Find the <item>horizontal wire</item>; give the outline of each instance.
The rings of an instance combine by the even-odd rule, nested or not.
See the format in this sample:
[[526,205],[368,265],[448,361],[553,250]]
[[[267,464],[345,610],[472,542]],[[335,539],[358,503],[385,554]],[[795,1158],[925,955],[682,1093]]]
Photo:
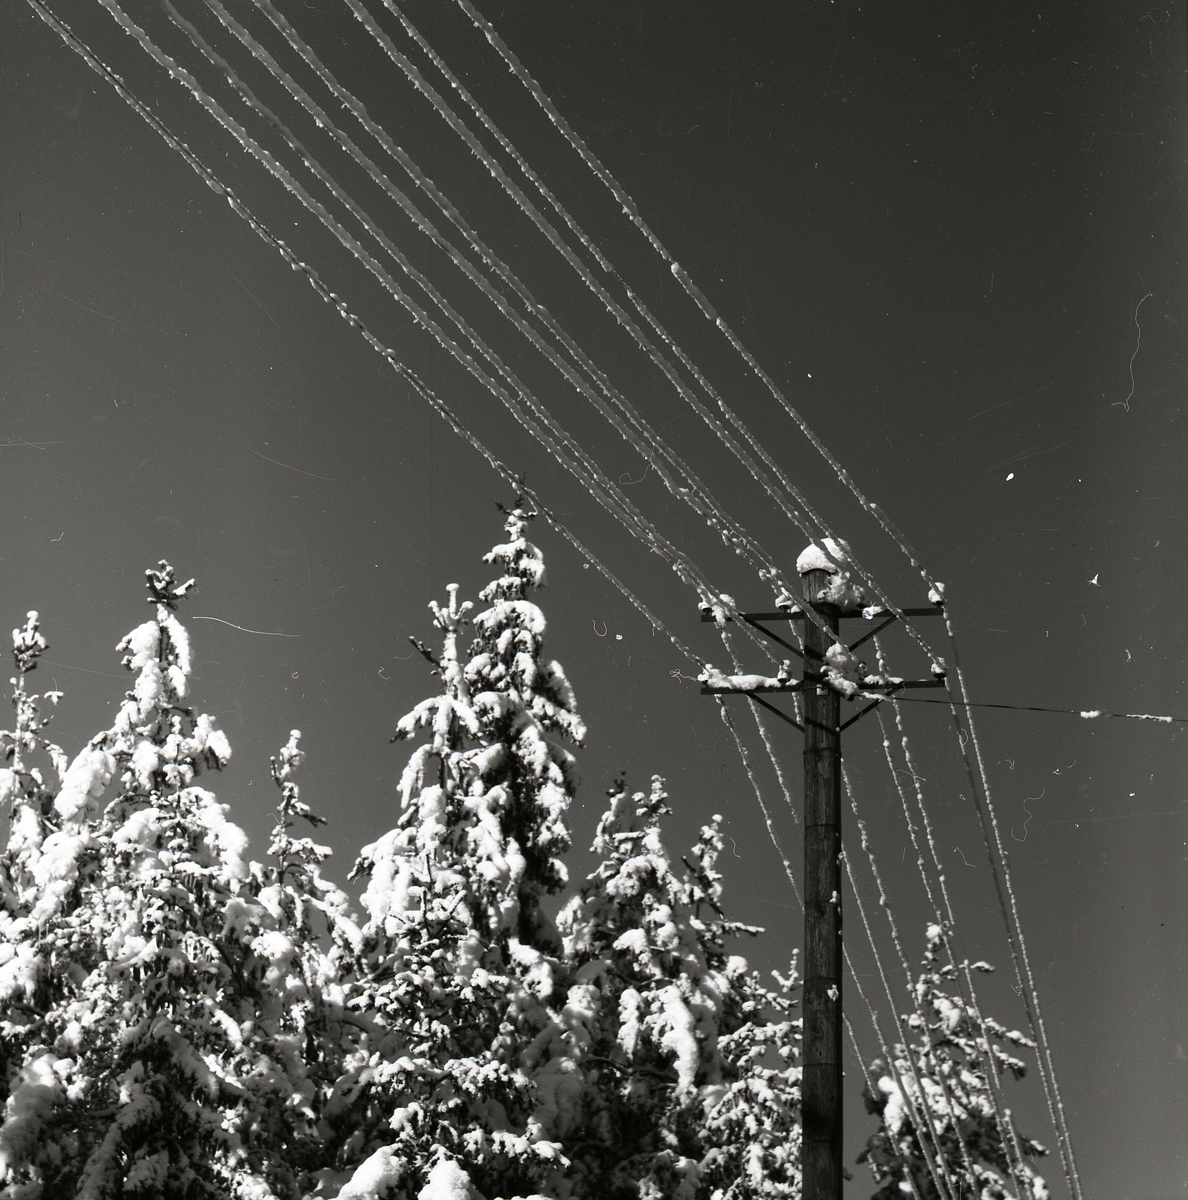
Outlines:
[[[987,708],[1073,715],[1086,719],[1107,718],[1147,721],[1168,724],[1188,724],[1188,719],[1166,715],[1123,713],[1104,710],[1076,710],[1067,708],[953,700],[932,700],[894,694],[889,696],[878,696],[879,699],[901,702],[931,704],[969,708]],[[872,693],[869,698],[876,698]]]
[[1073,1200],[1084,1200],[1080,1178],[1035,981],[1011,874],[1010,859],[1005,848],[993,799],[989,775],[972,712],[967,709],[965,724],[968,737],[963,737],[957,704],[970,705],[955,634],[952,611],[945,608],[944,618],[952,660],[952,676],[948,681],[951,720],[971,787],[972,800],[982,831],[983,841],[1016,975],[1031,1031],[1036,1041],[1036,1058],[1050,1116],[1056,1133],[1062,1167]]

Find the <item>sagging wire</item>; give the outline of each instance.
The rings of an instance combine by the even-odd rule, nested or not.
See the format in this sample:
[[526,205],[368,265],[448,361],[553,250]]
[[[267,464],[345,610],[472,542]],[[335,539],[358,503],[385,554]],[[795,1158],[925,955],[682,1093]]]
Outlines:
[[[866,855],[878,893],[878,901],[886,916],[892,942],[904,973],[915,1014],[925,1038],[928,1034],[929,1020],[921,1005],[920,996],[914,985],[913,974],[903,947],[894,913],[865,822],[859,813],[856,795],[847,770],[843,762],[842,777],[845,791],[859,831],[861,846]],[[1010,1161],[1010,1173],[1018,1182],[1026,1179],[1025,1173],[1017,1168],[1022,1159],[1014,1128],[1008,1116],[1004,1117],[997,1095],[993,1092],[996,1119],[1003,1144],[1014,1151],[1014,1161]],[[948,1115],[952,1122],[954,1130],[958,1129],[958,1110],[944,1072],[938,1072],[939,1087]],[[929,1121],[929,1131],[937,1150],[938,1159],[945,1161],[938,1132],[932,1122],[932,1113],[925,1091],[920,1088],[921,1104]],[[959,1137],[960,1152],[969,1178],[976,1176],[965,1140]],[[912,1062],[911,1047],[905,1042],[905,1052]],[[980,1030],[985,1040],[985,1027],[980,1025]]]
[[722,722],[731,734],[761,810],[770,839],[778,854],[799,906],[803,910],[803,900],[790,862],[777,834],[771,813],[763,794],[763,790],[756,776],[749,752],[737,729],[721,696],[715,696]]
[[[751,760],[749,752],[731,717],[722,697],[715,696],[721,718],[732,737],[766,824],[770,839],[779,857],[799,908],[803,912],[803,900],[791,865],[779,839]],[[894,1062],[880,1026],[877,1014],[861,983],[847,947],[843,946],[843,954],[850,979],[867,1010],[880,1052],[892,1071]],[[843,1020],[851,1050],[872,1093],[877,1089],[877,1084],[863,1055],[850,1019],[843,1012]],[[908,1181],[914,1200],[923,1200],[909,1172]],[[791,796],[785,793],[791,808]]]
[[[961,1200],[960,1194],[950,1179],[914,1061],[910,1051],[906,1055],[910,1071],[917,1090],[915,1095],[905,1084],[898,1067],[896,1057],[887,1047],[880,1032],[880,1047],[889,1070],[895,1077],[895,1081],[919,1137],[919,1143],[931,1176],[939,1194],[952,1200]],[[891,1009],[892,1017],[901,1045],[909,1046],[879,948],[848,856],[843,851],[842,858],[876,967]],[[917,1094],[925,1111],[923,1120],[917,1110]],[[869,1007],[874,1021],[874,1008],[868,1001]]]
[[[1024,1002],[1030,1028],[1037,1045],[1037,1060],[1050,1116],[1056,1133],[1064,1174],[1074,1200],[1083,1200],[1081,1185],[1046,1031],[1040,1010],[1034,977],[1019,916],[1017,901],[1010,874],[1008,855],[1001,836],[985,763],[968,703],[950,611],[946,606],[944,615],[954,670],[945,682],[953,701],[950,710],[979,822],[1000,912],[1006,930],[1017,981]],[[963,739],[958,706],[967,707],[965,723],[969,736]]]
[[[721,696],[715,696],[722,721],[730,732],[761,811],[772,843],[779,856],[799,908],[804,911],[803,900],[791,865],[776,832],[773,820],[745,743],[738,731]],[[866,1009],[881,1053],[891,1072],[895,1074],[906,1103],[911,1107],[913,1101],[900,1080],[895,1056],[891,1052],[885,1038],[875,1009],[864,989],[847,947],[843,942],[843,955],[849,977]],[[877,1089],[877,1084],[862,1053],[850,1019],[843,1013],[843,1021],[851,1048],[872,1093]],[[790,811],[796,816],[792,798],[765,731],[764,741],[776,770]],[[926,1148],[925,1155],[940,1193],[944,1196],[946,1191]],[[720,633],[736,669],[741,667],[731,648],[727,631],[723,628]],[[905,1173],[914,1200],[923,1200],[910,1173]],[[868,936],[881,972],[883,967],[868,923]],[[960,1200],[956,1193],[949,1188],[949,1200]],[[898,1028],[898,1018],[892,1001],[893,1018]],[[851,871],[851,887],[856,889]],[[763,727],[756,712],[756,723]]]
[[[922,1009],[912,972],[900,938],[897,921],[870,841],[866,824],[859,812],[856,795],[844,761],[841,766],[843,786],[858,828],[861,847],[866,855],[878,894],[878,902],[886,917],[892,943],[905,977],[908,992],[911,997],[914,1010],[924,1036],[928,1035],[929,1023],[927,1015]],[[903,1045],[920,1098],[920,1103],[937,1156],[948,1179],[948,1167],[926,1092],[919,1079],[909,1041],[904,1036]],[[950,1117],[957,1128],[957,1109],[943,1073],[938,1073],[941,1091]],[[974,1175],[972,1162],[963,1139],[958,1139],[964,1164],[971,1177]],[[950,1178],[950,1187],[955,1198],[959,1194]],[[897,1030],[903,1038],[903,1029],[897,1023]],[[851,869],[847,855],[847,870]],[[881,962],[878,970],[883,973]]]

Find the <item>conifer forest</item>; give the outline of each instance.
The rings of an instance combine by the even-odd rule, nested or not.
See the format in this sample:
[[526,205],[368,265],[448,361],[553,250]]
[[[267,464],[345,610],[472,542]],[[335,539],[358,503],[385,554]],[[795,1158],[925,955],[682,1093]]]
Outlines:
[[[738,952],[738,937],[762,932],[726,917],[717,815],[685,854],[665,845],[666,782],[656,774],[644,791],[613,783],[593,843],[597,867],[571,887],[565,861],[584,724],[561,664],[544,656],[546,618],[534,598],[545,564],[526,534],[532,514],[516,507],[486,560],[494,577],[476,600],[431,601],[435,641],[417,644],[439,686],[397,722],[394,740],[409,743],[395,827],[359,851],[351,875],[364,881],[359,907],[322,870],[331,850],[308,836],[326,821],[300,798],[300,731],[271,758],[277,818],[262,862],[216,789],[233,748],[189,694],[191,639],[180,616],[193,586],[164,561],[146,573],[152,614],[116,647],[131,684],[112,723],[70,761],[46,730],[61,694],[30,689],[47,642],[34,611],[13,635],[13,721],[0,783],[12,820],[0,870],[4,902],[0,973],[7,1098],[0,1147],[7,1196],[414,1197],[799,1197],[797,965],[765,981]],[[970,1008],[939,963],[942,930],[933,926],[916,996],[915,1040],[895,1047],[896,1063],[873,1062],[867,1103],[879,1120],[865,1155],[889,1198],[906,1176],[923,1196],[933,1185],[912,1114],[927,1106],[944,1169],[965,1195],[1006,1195],[1012,1168],[981,1061],[987,1047],[998,1071],[1022,1076],[1025,1065],[1004,1047],[1033,1044]],[[1042,1177],[1025,1167],[1030,1194],[1047,1196]],[[1019,1137],[1029,1158],[1046,1151]]]

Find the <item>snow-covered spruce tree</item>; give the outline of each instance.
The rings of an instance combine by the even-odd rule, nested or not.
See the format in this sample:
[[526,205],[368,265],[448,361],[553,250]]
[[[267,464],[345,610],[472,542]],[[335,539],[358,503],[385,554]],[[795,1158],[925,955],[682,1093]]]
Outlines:
[[[912,1193],[924,1200],[942,1200],[930,1167],[921,1139],[911,1112],[926,1103],[940,1147],[938,1169],[958,1200],[1002,1200],[1013,1195],[1025,1200],[1046,1200],[1049,1193],[1045,1182],[1027,1160],[1048,1153],[1041,1145],[1017,1133],[1008,1109],[998,1118],[986,1071],[988,1055],[992,1056],[999,1079],[1023,1077],[1026,1065],[1004,1046],[1035,1048],[1032,1040],[977,1013],[955,990],[956,967],[941,963],[946,931],[935,923],[928,927],[923,969],[916,985],[917,1011],[902,1018],[919,1039],[909,1047],[895,1045],[893,1068],[880,1059],[871,1064],[878,1094],[866,1087],[866,1109],[879,1117],[879,1126],[859,1160],[868,1162],[879,1186],[873,1200],[901,1200]],[[992,971],[986,963],[975,963],[972,969]],[[933,1135],[925,1129],[928,1147],[934,1148]]]
[[[40,961],[35,943],[36,928],[28,917],[38,900],[40,886],[37,869],[45,839],[55,832],[52,805],[55,789],[46,780],[35,760],[47,751],[59,780],[66,767],[65,754],[41,734],[49,719],[40,714],[37,695],[28,692],[26,679],[47,647],[36,612],[29,612],[25,627],[13,631],[13,655],[17,673],[13,680],[14,729],[0,732],[6,766],[0,770],[0,803],[8,807],[9,831],[5,847],[0,856],[0,1007],[0,1101],[7,1101],[12,1080],[18,1076],[31,1037],[35,1037],[44,964]],[[55,704],[62,693],[50,692],[45,695]]]
[[[544,616],[529,594],[544,581],[541,554],[523,535],[530,516],[518,508],[507,514],[507,540],[485,556],[500,574],[480,595],[487,607],[473,618],[452,584],[447,605],[430,604],[444,643],[437,653],[420,646],[441,679],[441,691],[400,720],[395,738],[426,737],[411,755],[400,782],[401,811],[395,828],[363,851],[357,870],[369,879],[362,902],[368,915],[347,1008],[358,1017],[356,1045],[326,1113],[337,1134],[342,1200],[376,1196],[441,1200],[565,1194],[565,1165],[557,1144],[566,1127],[561,1087],[548,1063],[562,1032],[550,1007],[557,997],[560,941],[540,902],[567,879],[560,857],[570,845],[564,818],[577,782],[574,760],[556,739],[579,743],[585,732],[561,666],[543,657]],[[468,624],[476,634],[467,654],[461,648]]]
[[250,878],[227,906],[225,929],[237,937],[230,953],[242,964],[242,992],[238,1016],[243,1045],[236,1057],[245,1094],[240,1132],[257,1151],[259,1173],[279,1198],[298,1197],[327,1173],[327,1144],[330,1130],[323,1117],[325,1102],[341,1072],[344,1048],[342,958],[351,961],[360,947],[360,933],[346,894],[320,872],[330,849],[291,832],[299,821],[313,827],[326,823],[300,799],[300,789],[293,777],[305,756],[298,746],[301,731],[293,730],[286,745],[271,760],[271,775],[281,792],[266,864],[250,863]]
[[575,974],[564,1013],[576,1060],[586,1079],[580,1122],[562,1139],[578,1195],[617,1200],[733,1200],[800,1195],[798,1022],[791,1019],[793,979],[778,979],[781,995],[768,990],[741,957],[726,953],[728,936],[759,931],[723,918],[721,877],[715,866],[723,845],[718,816],[705,828],[682,873],[676,870],[663,844],[659,820],[668,811],[662,779],[654,777],[650,793],[630,796],[621,781],[612,791],[592,849],[602,861],[561,915],[568,965]]
[[225,765],[231,750],[212,719],[185,706],[190,660],[189,638],[174,611],[193,583],[178,584],[172,568],[163,561],[147,580],[155,617],[134,629],[118,646],[135,678],[110,729],[96,735],[65,770],[51,805],[39,788],[24,786],[8,850],[8,865],[17,860],[16,879],[33,885],[11,905],[0,956],[25,964],[4,978],[3,1034],[12,1048],[0,1142],[0,1196],[7,1200],[66,1197],[238,1198],[264,1200],[276,1195],[265,1180],[277,1149],[258,1138],[252,1081],[278,1072],[244,1041],[260,1009],[253,974],[245,837],[210,791],[194,784],[201,771]]

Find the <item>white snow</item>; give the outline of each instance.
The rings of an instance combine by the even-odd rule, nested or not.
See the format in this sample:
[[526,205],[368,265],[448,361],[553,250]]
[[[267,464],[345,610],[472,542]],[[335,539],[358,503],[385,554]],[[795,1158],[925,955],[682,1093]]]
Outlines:
[[213,793],[200,788],[188,788],[183,795],[194,802],[196,820],[209,831],[208,844],[213,843],[210,848],[222,860],[228,879],[232,881],[242,881],[248,877],[247,861],[248,839],[246,832],[239,826],[228,819],[229,806],[219,802]]
[[61,830],[47,837],[41,848],[41,853],[33,863],[32,874],[40,893],[29,919],[35,924],[41,924],[52,917],[69,894],[78,875],[78,858],[91,839],[89,834],[81,834],[68,830]]
[[859,662],[849,649],[836,641],[826,651],[822,674],[826,682],[834,689],[848,699],[852,699],[862,688],[864,663]]
[[811,570],[822,570],[835,575],[840,569],[839,560],[844,561],[844,555],[834,540],[830,538],[823,538],[824,543],[830,554],[813,542],[801,552],[796,561],[796,571],[802,575]]
[[64,820],[76,821],[92,807],[91,801],[99,798],[114,774],[116,763],[112,755],[99,747],[89,746],[81,751],[68,768],[59,793],[54,802],[54,807]]
[[772,677],[755,674],[728,675],[707,663],[696,679],[703,685],[716,688],[724,688],[738,692],[754,691],[763,688],[786,688],[791,682],[790,667],[786,664],[779,675]]
[[439,1158],[430,1171],[426,1184],[418,1193],[418,1200],[471,1200],[472,1192],[469,1175],[455,1160],[444,1158]]
[[640,1023],[642,999],[636,988],[629,987],[624,989],[620,996],[620,1022],[618,1041],[620,1046],[629,1059],[634,1057],[641,1033]]
[[849,569],[850,557],[850,548],[847,542],[824,537],[819,545],[812,542],[798,557],[796,567],[800,576],[815,570],[826,571],[830,577],[829,583],[817,593],[815,602],[835,605],[844,612],[861,612],[866,606],[865,593],[859,584],[855,582]]
[[[0,1181],[7,1179],[13,1168],[31,1158],[54,1105],[64,1097],[60,1081],[54,1069],[59,1060],[48,1050],[21,1067],[19,1081],[13,1089],[5,1105],[5,1118],[0,1130]],[[33,1194],[21,1188],[14,1195]]]
[[661,1039],[661,1045],[674,1053],[679,1090],[686,1091],[693,1088],[700,1063],[700,1049],[696,1036],[696,1022],[677,985],[673,984],[663,989],[662,996],[667,1027]]
[[399,1184],[405,1172],[405,1163],[395,1146],[385,1146],[377,1150],[359,1166],[346,1184],[338,1193],[337,1200],[384,1200],[389,1190]]
[[0,1000],[10,1001],[22,994],[26,1003],[32,1002],[42,964],[32,944],[28,942],[22,942],[15,945],[11,942],[0,943]]

